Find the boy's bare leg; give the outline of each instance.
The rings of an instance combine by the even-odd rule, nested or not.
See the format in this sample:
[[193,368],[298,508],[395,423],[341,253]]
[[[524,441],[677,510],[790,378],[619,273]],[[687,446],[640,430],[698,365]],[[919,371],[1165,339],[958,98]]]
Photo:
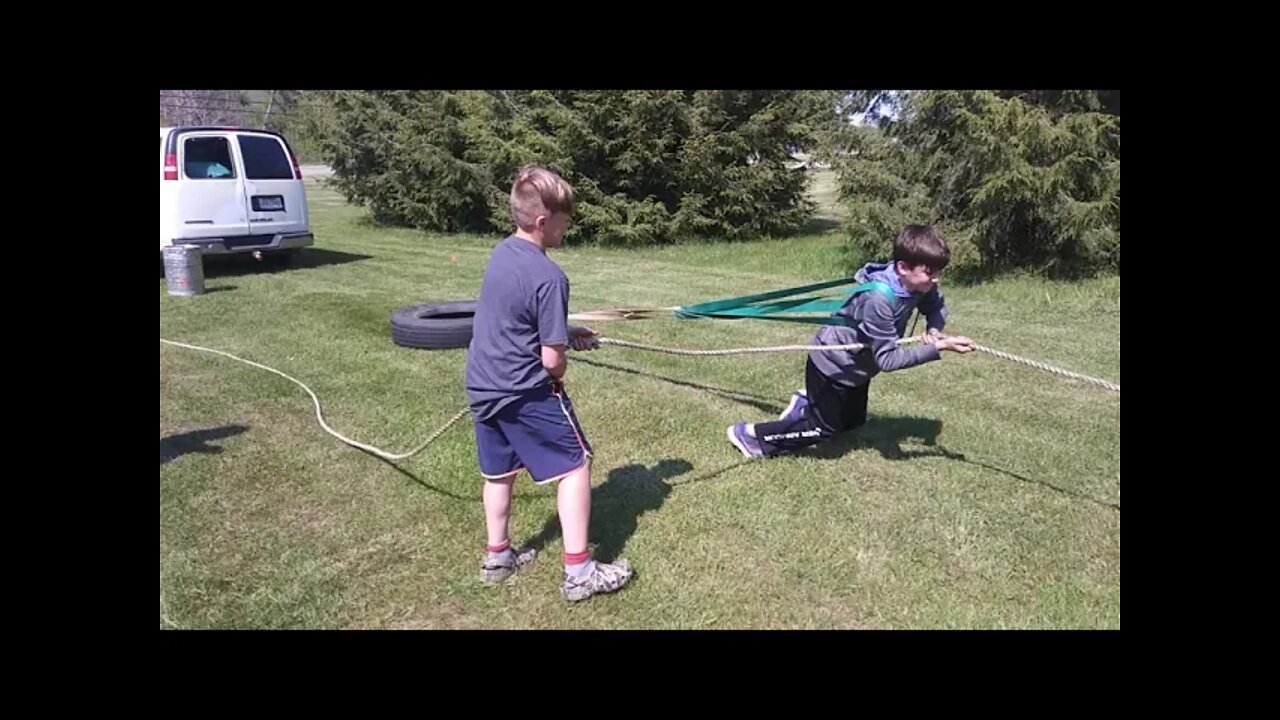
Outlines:
[[558,512],[562,530],[565,555],[578,555],[587,551],[588,537],[591,509],[591,493],[590,478],[591,464],[589,459],[582,466],[560,480],[557,495]]
[[482,564],[480,576],[482,581],[491,583],[505,581],[520,568],[532,561],[537,553],[531,548],[512,548],[508,538],[510,510],[515,474],[499,479],[486,479],[483,491],[483,499],[486,521],[487,539],[486,558]]
[[486,521],[488,545],[492,548],[503,545],[508,539],[508,531],[511,501],[515,474],[499,479],[486,479],[483,491],[483,499]]
[[620,560],[615,563],[601,563],[593,560],[588,549],[588,537],[591,511],[590,462],[589,458],[584,465],[561,479],[557,499],[565,552],[565,580],[561,589],[563,595],[570,601],[582,601],[596,594],[616,591],[628,582],[632,573],[629,563],[625,560]]

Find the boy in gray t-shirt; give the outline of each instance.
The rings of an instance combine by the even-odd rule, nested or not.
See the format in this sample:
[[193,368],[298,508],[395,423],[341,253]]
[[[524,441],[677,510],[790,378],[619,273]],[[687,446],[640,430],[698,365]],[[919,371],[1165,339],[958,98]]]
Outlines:
[[569,281],[561,269],[546,256],[546,249],[561,246],[575,205],[572,187],[558,175],[540,166],[522,167],[511,190],[511,206],[517,232],[494,247],[482,281],[466,367],[465,386],[473,414],[480,471],[485,480],[483,494],[488,540],[480,575],[484,582],[501,582],[535,558],[532,548],[512,548],[507,534],[514,477],[524,468],[538,485],[558,481],[557,503],[564,545],[565,576],[560,591],[570,601],[584,600],[595,594],[616,591],[628,582],[633,572],[625,559],[612,564],[593,561],[587,547],[591,505],[590,466],[592,451],[563,386],[566,344],[579,351],[596,348],[595,331],[568,325]]

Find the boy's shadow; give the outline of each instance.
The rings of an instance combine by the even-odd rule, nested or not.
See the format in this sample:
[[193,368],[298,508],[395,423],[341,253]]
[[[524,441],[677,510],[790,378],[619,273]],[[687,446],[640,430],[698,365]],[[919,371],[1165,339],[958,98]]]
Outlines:
[[[625,545],[638,528],[638,518],[647,512],[659,509],[673,489],[668,480],[694,469],[692,464],[682,459],[665,459],[650,468],[640,464],[631,464],[611,470],[605,482],[592,490],[592,501],[590,531],[588,542],[595,544],[594,558],[603,562],[611,562],[620,556]],[[545,545],[561,536],[560,522],[556,515],[548,519],[540,533],[526,544],[541,551]]]
[[[940,457],[973,465],[999,473],[1022,482],[1035,484],[1067,496],[1119,511],[1120,504],[1101,500],[1053,485],[1045,481],[1027,477],[1000,467],[969,458],[963,453],[954,452],[938,445],[937,439],[941,433],[942,424],[939,420],[915,417],[871,417],[866,424],[851,432],[842,433],[830,442],[808,450],[806,454],[826,459],[835,459],[857,449],[868,448],[877,450],[885,459],[896,460],[927,457]],[[928,448],[920,450],[903,450],[900,442],[910,439],[917,440]]]
[[219,445],[212,445],[212,441],[223,439],[246,432],[249,428],[243,425],[230,425],[219,427],[201,429],[160,438],[160,465],[164,465],[186,454],[194,453],[207,454],[218,454],[224,451]]
[[915,439],[925,446],[935,447],[942,428],[942,420],[917,417],[879,417],[873,416],[863,425],[851,431],[839,434],[829,442],[813,447],[806,454],[825,459],[839,458],[855,450],[867,448],[877,450],[886,459],[897,460],[918,457],[938,456],[951,457],[945,449],[923,450],[904,450],[901,445],[903,441]]

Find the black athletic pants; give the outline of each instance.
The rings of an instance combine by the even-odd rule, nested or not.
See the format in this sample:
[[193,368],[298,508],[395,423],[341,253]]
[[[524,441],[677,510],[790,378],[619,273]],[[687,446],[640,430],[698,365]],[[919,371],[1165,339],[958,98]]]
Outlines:
[[808,403],[799,419],[758,423],[754,424],[755,434],[766,456],[797,450],[830,440],[839,433],[859,427],[866,422],[867,416],[869,382],[853,389],[835,384],[820,372],[809,358],[806,364],[806,388]]

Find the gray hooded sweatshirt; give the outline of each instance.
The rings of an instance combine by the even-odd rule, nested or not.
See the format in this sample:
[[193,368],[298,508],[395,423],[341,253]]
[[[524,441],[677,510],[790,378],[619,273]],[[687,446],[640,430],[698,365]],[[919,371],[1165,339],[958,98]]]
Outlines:
[[918,307],[927,320],[927,328],[944,329],[947,312],[945,302],[937,286],[926,293],[911,293],[903,287],[894,268],[895,262],[882,263],[868,263],[854,275],[858,282],[880,281],[889,286],[896,296],[896,308],[881,292],[867,291],[851,297],[835,314],[846,318],[851,327],[824,325],[816,333],[813,345],[865,344],[867,348],[859,352],[839,351],[811,351],[809,356],[819,371],[837,384],[846,387],[859,387],[881,372],[892,372],[940,359],[939,350],[932,344],[898,347],[895,342],[905,335],[910,314]]

